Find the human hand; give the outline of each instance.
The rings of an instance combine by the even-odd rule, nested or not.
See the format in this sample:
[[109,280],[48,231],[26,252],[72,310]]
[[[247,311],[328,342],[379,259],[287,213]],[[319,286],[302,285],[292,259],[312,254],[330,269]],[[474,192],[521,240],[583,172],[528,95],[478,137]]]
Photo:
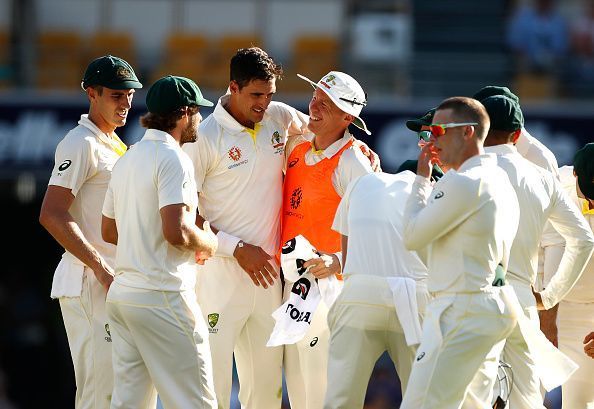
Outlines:
[[586,336],[583,342],[585,344],[584,350],[587,355],[594,359],[594,332],[592,332]]
[[532,288],[532,292],[535,298],[536,302],[536,306],[538,310],[545,310],[545,308],[542,301],[542,297],[540,293],[535,291],[533,286]]
[[108,291],[110,286],[113,281],[114,276],[114,272],[112,268],[103,262],[93,270],[96,278],[99,282],[104,288],[106,292]]
[[376,152],[373,151],[368,145],[363,142],[359,140],[355,140],[354,143],[369,160],[371,168],[375,172],[382,172],[381,166],[380,159]]
[[540,328],[548,340],[556,347],[558,347],[558,329],[556,321],[557,312],[555,308],[550,310],[539,311]]
[[318,279],[322,278],[326,278],[334,274],[341,274],[341,267],[338,258],[335,254],[331,254],[321,253],[321,256],[306,261],[303,265],[304,268],[309,268],[309,272],[313,274]]
[[433,164],[441,164],[438,157],[434,146],[432,142],[426,142],[422,147],[418,157],[417,174],[430,179],[432,172]]
[[240,242],[235,249],[233,255],[237,260],[239,264],[250,277],[255,285],[258,286],[262,285],[264,288],[268,288],[268,285],[273,285],[275,279],[278,278],[278,274],[269,261],[267,261],[273,258],[258,246],[247,243]]
[[218,247],[218,239],[212,230],[208,221],[204,221],[202,229],[203,230],[202,241],[202,249],[195,251],[195,259],[197,264],[203,265],[207,259],[211,257],[215,254]]

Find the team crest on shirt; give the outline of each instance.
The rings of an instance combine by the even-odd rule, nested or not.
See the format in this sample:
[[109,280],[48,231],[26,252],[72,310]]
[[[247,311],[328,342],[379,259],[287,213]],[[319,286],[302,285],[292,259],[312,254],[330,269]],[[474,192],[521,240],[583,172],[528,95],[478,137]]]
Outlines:
[[284,149],[284,144],[283,139],[280,134],[279,131],[274,131],[271,138],[271,143],[274,150],[275,148],[275,154],[283,153]]
[[209,332],[210,333],[217,333],[219,329],[215,328],[218,322],[219,318],[219,313],[212,313],[207,316],[209,327],[210,325]]
[[106,332],[107,336],[104,338],[106,342],[112,342],[111,334],[109,329],[109,325],[107,322],[104,327],[104,328]]

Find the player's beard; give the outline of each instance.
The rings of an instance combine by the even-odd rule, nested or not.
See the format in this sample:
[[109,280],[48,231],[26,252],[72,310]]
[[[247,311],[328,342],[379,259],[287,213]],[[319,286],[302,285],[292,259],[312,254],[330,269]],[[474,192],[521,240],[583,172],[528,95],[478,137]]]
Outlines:
[[198,133],[198,127],[193,118],[188,124],[187,127],[182,130],[181,138],[180,141],[180,145],[183,145],[185,143],[192,143],[196,141],[197,139]]

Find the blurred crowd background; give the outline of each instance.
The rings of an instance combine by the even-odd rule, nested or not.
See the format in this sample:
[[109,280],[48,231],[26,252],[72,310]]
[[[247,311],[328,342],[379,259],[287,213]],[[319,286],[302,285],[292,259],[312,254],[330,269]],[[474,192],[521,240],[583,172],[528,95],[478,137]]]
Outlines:
[[[145,111],[144,97],[150,83],[168,73],[194,78],[210,100],[216,100],[227,88],[229,58],[240,48],[258,44],[286,69],[275,98],[306,111],[312,88],[295,75],[300,72],[315,81],[330,70],[342,70],[356,77],[367,92],[369,104],[362,113],[373,135],[355,134],[379,153],[385,171],[394,171],[404,160],[417,157],[416,137],[403,126],[406,119],[419,116],[447,96],[470,95],[485,85],[506,85],[519,96],[526,118],[526,128],[556,153],[560,165],[569,164],[576,149],[594,139],[594,0],[442,0],[0,0],[0,190],[3,218],[2,273],[0,277],[0,409],[48,409],[73,407],[74,383],[72,366],[58,305],[48,298],[52,276],[62,251],[38,223],[39,208],[52,167],[55,146],[89,106],[79,85],[85,68],[92,59],[108,53],[127,59],[133,66],[146,88],[136,94],[127,125],[118,132],[128,144],[143,135],[137,117]],[[398,408],[400,393],[392,364],[383,356],[370,383],[366,409]],[[548,407],[557,408],[556,395],[552,395]]]

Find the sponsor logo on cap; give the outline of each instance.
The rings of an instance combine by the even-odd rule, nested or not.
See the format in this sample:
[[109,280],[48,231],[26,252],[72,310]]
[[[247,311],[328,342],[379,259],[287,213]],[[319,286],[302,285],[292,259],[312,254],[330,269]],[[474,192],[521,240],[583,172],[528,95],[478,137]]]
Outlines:
[[119,67],[116,71],[116,77],[120,80],[129,80],[133,79],[132,75],[130,70],[124,67]]

